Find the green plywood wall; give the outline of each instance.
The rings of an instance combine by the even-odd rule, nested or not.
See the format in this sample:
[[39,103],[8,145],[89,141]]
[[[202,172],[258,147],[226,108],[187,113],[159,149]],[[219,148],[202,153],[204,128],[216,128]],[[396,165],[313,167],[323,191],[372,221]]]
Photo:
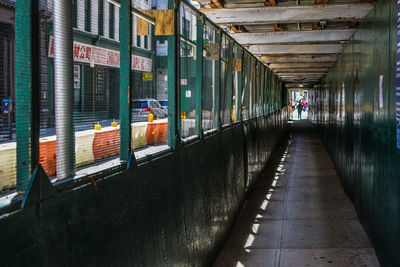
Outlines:
[[[313,90],[312,119],[319,127],[329,153],[334,161],[345,190],[355,205],[361,222],[366,229],[374,244],[382,266],[400,266],[400,211],[399,207],[400,197],[400,156],[396,151],[395,85],[396,79],[397,10],[397,1],[380,1],[364,21],[360,23],[359,28],[345,48],[336,65],[331,68],[325,79]],[[383,76],[382,93],[380,93],[379,78]]]

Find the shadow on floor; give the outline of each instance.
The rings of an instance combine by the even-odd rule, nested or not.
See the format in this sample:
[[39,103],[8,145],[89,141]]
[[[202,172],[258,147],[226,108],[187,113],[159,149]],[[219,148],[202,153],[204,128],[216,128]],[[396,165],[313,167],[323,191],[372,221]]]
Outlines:
[[345,194],[341,186],[332,162],[317,136],[313,133],[312,126],[307,120],[294,122],[292,126],[290,138],[288,146],[281,148],[270,163],[266,167],[244,204],[232,230],[215,262],[214,266],[325,266],[379,266],[375,253],[369,240],[359,222],[353,206]]

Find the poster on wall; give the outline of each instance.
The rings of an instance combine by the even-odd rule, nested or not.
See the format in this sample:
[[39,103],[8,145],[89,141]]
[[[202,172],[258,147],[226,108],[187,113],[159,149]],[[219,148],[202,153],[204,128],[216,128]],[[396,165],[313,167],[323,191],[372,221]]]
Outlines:
[[80,89],[80,76],[81,72],[80,69],[80,65],[74,65],[74,89]]
[[[397,148],[397,152],[400,153],[400,46],[399,48],[400,40],[400,24],[398,20],[397,31],[397,42],[396,63],[396,124]],[[398,14],[400,14],[400,0],[398,0],[398,6],[397,11],[398,9]]]

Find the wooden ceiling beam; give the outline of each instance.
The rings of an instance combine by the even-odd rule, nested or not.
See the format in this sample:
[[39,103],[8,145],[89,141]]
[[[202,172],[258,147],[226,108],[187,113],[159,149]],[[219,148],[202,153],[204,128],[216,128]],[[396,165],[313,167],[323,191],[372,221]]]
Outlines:
[[238,42],[244,45],[249,44],[273,44],[296,43],[304,43],[327,42],[338,42],[342,41],[347,40],[354,34],[355,30],[353,29],[341,29],[337,30],[325,30],[320,32],[310,31],[295,31],[273,32],[246,33],[232,34],[231,36]]
[[324,62],[316,63],[313,62],[309,63],[272,63],[267,66],[272,70],[277,69],[290,68],[294,69],[299,68],[328,68],[333,66],[334,62]]
[[281,45],[249,45],[249,51],[256,55],[268,55],[289,54],[338,54],[342,52],[343,48],[343,44],[302,44],[288,45],[285,44]]
[[373,9],[374,5],[367,3],[360,3],[358,4],[346,4],[324,5],[298,6],[280,7],[282,6],[268,6],[256,8],[234,8],[200,9],[207,17],[217,24],[249,25],[254,24],[295,23],[312,22],[325,20],[326,21],[357,21],[362,19]]
[[273,63],[307,63],[330,62],[334,63],[337,59],[337,54],[303,54],[299,55],[293,54],[285,54],[281,55],[263,55],[259,56],[260,61],[266,64]]
[[292,74],[301,73],[315,73],[328,72],[328,68],[320,68],[316,67],[318,68],[294,68],[296,69],[291,68],[273,69],[273,72],[276,73],[294,73]]

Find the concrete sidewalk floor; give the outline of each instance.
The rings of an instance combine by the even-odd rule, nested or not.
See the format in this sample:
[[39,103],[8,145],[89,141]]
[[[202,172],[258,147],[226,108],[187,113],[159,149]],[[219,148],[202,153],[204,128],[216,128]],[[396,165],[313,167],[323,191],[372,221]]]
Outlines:
[[273,173],[269,167],[259,179],[254,189],[246,200],[231,232],[218,256],[214,266],[218,267],[233,266],[314,266],[318,267],[325,266],[335,267],[356,266],[379,266],[374,250],[366,234],[358,220],[353,205],[344,193],[333,165],[319,138],[305,131],[306,121],[295,122],[303,131],[293,131],[290,143],[283,154],[282,159],[274,164]]

